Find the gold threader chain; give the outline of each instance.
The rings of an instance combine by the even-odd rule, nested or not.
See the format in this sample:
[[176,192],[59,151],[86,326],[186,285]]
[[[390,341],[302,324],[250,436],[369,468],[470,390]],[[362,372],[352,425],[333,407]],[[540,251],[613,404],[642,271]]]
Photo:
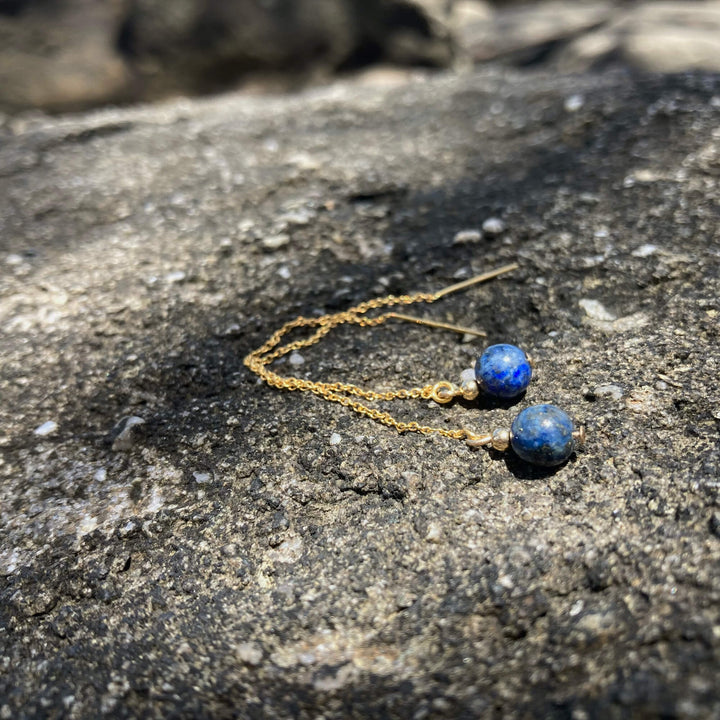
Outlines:
[[[365,314],[374,309],[419,303],[431,303],[451,293],[515,270],[519,265],[513,263],[453,285],[435,293],[419,293],[397,296],[392,295],[367,301],[345,311],[313,318],[300,317],[284,325],[273,334],[267,342],[244,358],[244,364],[272,387],[288,390],[308,391],[329,401],[338,403],[387,426],[394,427],[400,432],[410,431],[425,434],[436,433],[449,438],[471,440],[478,444],[484,444],[492,438],[490,434],[477,435],[465,429],[445,429],[421,425],[416,422],[401,422],[388,413],[365,405],[354,398],[358,397],[371,401],[387,401],[399,399],[432,399],[441,403],[447,402],[460,393],[451,383],[444,381],[432,385],[381,392],[364,389],[352,384],[337,382],[327,383],[292,377],[284,377],[269,369],[272,362],[296,350],[315,344],[338,325],[353,324],[362,327],[374,327],[393,319],[427,325],[465,333],[485,335],[479,331],[392,312],[387,312],[369,318]],[[285,335],[299,327],[317,328],[309,337],[280,345]]]

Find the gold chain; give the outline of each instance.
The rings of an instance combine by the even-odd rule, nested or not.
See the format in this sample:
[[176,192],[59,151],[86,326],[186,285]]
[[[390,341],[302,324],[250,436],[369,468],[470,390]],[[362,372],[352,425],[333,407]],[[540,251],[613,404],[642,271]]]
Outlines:
[[[353,324],[363,327],[376,327],[391,319],[399,319],[464,332],[475,332],[468,329],[387,312],[373,317],[367,317],[366,312],[376,309],[418,303],[431,303],[450,293],[493,278],[518,268],[514,263],[446,288],[436,293],[421,293],[372,299],[345,311],[314,318],[299,317],[283,326],[273,334],[267,342],[244,358],[244,364],[272,387],[288,390],[308,391],[329,401],[338,403],[387,426],[394,427],[400,432],[410,431],[425,434],[435,433],[454,439],[467,439],[479,442],[490,439],[490,434],[477,435],[465,429],[446,429],[399,421],[386,412],[364,405],[352,396],[372,401],[388,401],[398,399],[433,399],[443,404],[459,393],[453,385],[445,381],[427,386],[381,392],[363,389],[353,384],[336,382],[330,383],[312,381],[294,377],[284,377],[267,368],[273,361],[296,350],[315,344],[337,326],[343,324]],[[308,338],[280,345],[283,337],[293,330],[302,327],[317,328]]]

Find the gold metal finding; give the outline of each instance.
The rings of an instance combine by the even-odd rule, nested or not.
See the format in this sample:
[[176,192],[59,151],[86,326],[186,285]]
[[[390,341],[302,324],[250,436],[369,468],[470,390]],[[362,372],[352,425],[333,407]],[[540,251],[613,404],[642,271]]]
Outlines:
[[492,433],[485,433],[477,434],[470,432],[472,431],[464,430],[465,434],[466,444],[470,447],[477,448],[487,446],[492,444]]
[[388,319],[397,319],[427,326],[456,332],[462,334],[469,334],[481,337],[486,337],[486,333],[483,331],[432,320],[396,313],[387,313]]
[[[465,429],[450,429],[425,426],[415,422],[399,421],[386,412],[366,406],[355,398],[373,401],[389,401],[399,399],[422,399],[445,403],[464,393],[462,389],[446,381],[427,386],[378,392],[361,388],[353,384],[337,382],[321,382],[281,375],[268,368],[274,361],[296,350],[315,344],[336,327],[343,324],[353,324],[362,327],[372,327],[380,325],[391,319],[399,319],[463,333],[484,334],[478,331],[429,320],[388,312],[367,318],[368,312],[376,309],[423,302],[432,303],[444,296],[517,269],[518,265],[513,263],[445,288],[436,293],[419,293],[397,296],[392,295],[366,301],[346,311],[313,318],[299,317],[278,329],[262,346],[245,357],[244,364],[272,387],[289,390],[308,391],[328,401],[338,403],[387,426],[393,427],[402,433],[408,431],[429,434],[435,433],[447,437],[466,440],[468,444],[476,447],[492,443],[492,434],[475,434]],[[281,345],[283,339],[290,331],[302,327],[314,330],[308,337]]]
[[497,429],[492,434],[492,445],[494,449],[503,452],[510,446],[510,439],[511,435],[509,429]]
[[441,290],[434,295],[435,301],[448,294],[453,293],[471,286],[477,284],[493,279],[502,274],[513,271],[519,268],[518,263],[512,263],[488,272],[457,283]]
[[470,401],[474,400],[478,397],[479,393],[479,387],[478,383],[474,380],[467,380],[462,382],[460,389],[462,396],[465,400]]
[[448,403],[457,396],[462,394],[462,390],[453,384],[447,381],[442,381],[435,384],[432,389],[431,399],[440,404],[444,404]]

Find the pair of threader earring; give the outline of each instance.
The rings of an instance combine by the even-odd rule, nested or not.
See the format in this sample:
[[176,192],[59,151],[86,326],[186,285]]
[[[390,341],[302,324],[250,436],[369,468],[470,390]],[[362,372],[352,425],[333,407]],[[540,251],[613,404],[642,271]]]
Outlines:
[[[490,433],[489,443],[486,435],[467,437],[466,442],[472,446],[491,445],[495,450],[504,451],[511,447],[518,456],[530,463],[545,466],[554,466],[563,463],[574,451],[576,444],[584,439],[584,427],[576,429],[572,420],[564,411],[554,405],[543,404],[531,406],[520,412],[514,420],[510,429],[499,429]],[[509,344],[497,344],[489,347],[478,357],[475,367],[461,372],[459,386],[444,382],[436,393],[438,402],[448,402],[458,395],[469,401],[476,399],[481,392],[487,396],[505,400],[512,400],[522,395],[529,386],[533,373],[531,360],[519,347]]]
[[[421,387],[383,391],[367,390],[352,384],[337,382],[321,382],[281,375],[268,368],[274,361],[298,349],[315,344],[338,325],[353,324],[362,327],[374,327],[391,320],[405,321],[475,335],[485,335],[480,331],[389,311],[369,317],[368,312],[381,308],[425,302],[430,304],[449,294],[517,269],[518,265],[513,263],[435,292],[396,296],[392,295],[367,301],[346,311],[313,318],[300,317],[284,325],[263,345],[245,358],[245,365],[271,386],[279,389],[308,391],[328,401],[336,402],[402,433],[409,431],[462,439],[471,447],[491,447],[502,452],[511,447],[520,458],[533,464],[550,467],[561,464],[569,458],[576,446],[584,441],[585,433],[583,426],[576,428],[572,420],[565,412],[553,405],[544,404],[528,407],[516,416],[510,428],[481,433],[476,433],[465,428],[450,429],[425,426],[415,422],[399,421],[388,413],[361,403],[357,398],[373,401],[389,401],[401,399],[431,399],[443,405],[458,397],[473,401],[481,391],[491,396],[506,399],[518,397],[525,391],[532,377],[532,365],[526,354],[516,346],[504,344],[491,346],[479,357],[474,370],[463,372],[459,384],[443,381]],[[284,335],[300,327],[314,329],[308,337],[281,345]]]

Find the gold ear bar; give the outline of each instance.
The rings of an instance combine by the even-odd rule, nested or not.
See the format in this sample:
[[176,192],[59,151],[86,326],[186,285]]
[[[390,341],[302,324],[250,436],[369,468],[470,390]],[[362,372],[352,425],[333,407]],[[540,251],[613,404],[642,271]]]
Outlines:
[[461,290],[478,283],[481,283],[494,278],[502,274],[510,272],[519,268],[518,263],[513,263],[474,277],[443,289],[434,294],[434,299],[436,300],[448,294]]
[[485,337],[487,333],[475,329],[458,326],[432,320],[425,319],[397,313],[391,312],[386,314],[386,318],[400,320],[428,326],[430,327],[448,330],[462,334],[469,334],[481,337]]

